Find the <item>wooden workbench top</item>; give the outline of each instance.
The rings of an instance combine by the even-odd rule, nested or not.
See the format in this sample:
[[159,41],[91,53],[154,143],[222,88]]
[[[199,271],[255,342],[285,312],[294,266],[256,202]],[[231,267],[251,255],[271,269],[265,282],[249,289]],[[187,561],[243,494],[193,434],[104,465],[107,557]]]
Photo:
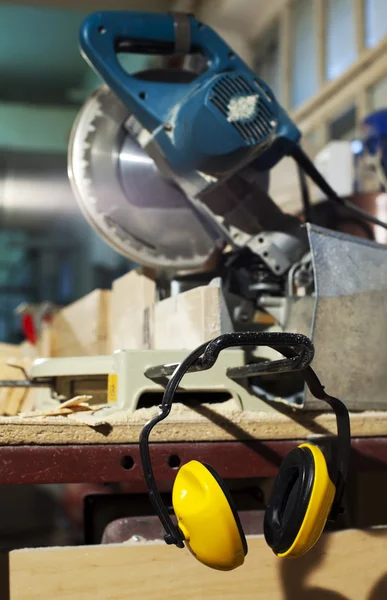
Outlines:
[[[247,440],[251,439],[272,440],[300,439],[336,433],[336,421],[333,412],[319,413],[305,412],[283,408],[277,412],[254,412],[240,411],[232,401],[223,403],[199,405],[194,409],[178,404],[174,405],[170,416],[154,428],[151,437],[152,442],[169,442]],[[108,417],[101,417],[98,412],[91,414],[80,413],[64,417],[0,417],[0,445],[37,444],[41,445],[54,444],[64,445],[71,444],[104,444],[137,443],[142,426],[158,411],[157,407],[139,409],[133,413],[116,412]],[[387,412],[367,412],[351,413],[352,437],[376,437],[387,436]]]

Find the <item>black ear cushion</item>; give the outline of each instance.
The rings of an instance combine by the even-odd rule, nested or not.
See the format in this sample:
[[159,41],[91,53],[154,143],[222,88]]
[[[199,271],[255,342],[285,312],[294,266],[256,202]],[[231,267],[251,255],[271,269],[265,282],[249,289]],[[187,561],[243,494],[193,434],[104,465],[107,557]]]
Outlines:
[[211,474],[219,485],[227,500],[233,514],[240,536],[245,556],[247,555],[248,549],[246,538],[241,524],[239,515],[236,509],[233,499],[229,490],[224,481],[212,467],[206,463],[202,463]]
[[264,533],[266,541],[277,555],[287,551],[293,543],[303,522],[312,492],[315,473],[313,453],[306,447],[293,449],[283,461],[273,487],[271,497],[265,512],[264,525]]

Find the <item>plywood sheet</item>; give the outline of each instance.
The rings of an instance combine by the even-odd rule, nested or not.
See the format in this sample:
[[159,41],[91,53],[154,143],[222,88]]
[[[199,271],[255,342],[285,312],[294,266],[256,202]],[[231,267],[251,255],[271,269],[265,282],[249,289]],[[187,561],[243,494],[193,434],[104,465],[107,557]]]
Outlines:
[[[195,441],[213,441],[253,439],[270,440],[293,439],[303,439],[319,435],[336,433],[336,423],[334,415],[330,413],[318,414],[300,414],[295,418],[279,413],[245,412],[219,408],[213,405],[201,407],[202,413],[175,405],[169,418],[159,424],[152,435],[153,441],[162,442]],[[118,413],[109,422],[109,426],[105,427],[73,421],[66,417],[27,418],[17,417],[0,417],[0,445],[37,444],[87,444],[138,443],[139,435],[144,424],[155,411],[151,409],[140,409],[133,414]],[[387,412],[366,412],[351,414],[352,437],[378,437],[387,435]]]
[[51,548],[13,551],[9,555],[9,600],[39,600],[43,598],[61,600],[122,600],[129,598],[148,600],[258,600],[315,600],[319,599],[346,600],[384,600],[387,596],[387,532],[382,529],[371,531],[350,530],[325,535],[310,553],[298,560],[282,561],[274,556],[262,537],[248,538],[249,550],[245,563],[241,568],[229,573],[214,571],[198,563],[186,549],[182,550],[159,543],[62,548]]

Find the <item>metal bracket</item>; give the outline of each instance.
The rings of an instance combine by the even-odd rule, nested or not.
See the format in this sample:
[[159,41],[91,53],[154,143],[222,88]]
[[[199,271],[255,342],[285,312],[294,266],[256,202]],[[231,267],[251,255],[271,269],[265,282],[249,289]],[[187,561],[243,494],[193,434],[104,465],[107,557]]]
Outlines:
[[263,232],[253,238],[247,245],[251,251],[258,255],[261,259],[274,274],[278,275],[282,275],[291,267],[292,263],[286,254],[280,250],[274,242],[275,237],[275,232]]

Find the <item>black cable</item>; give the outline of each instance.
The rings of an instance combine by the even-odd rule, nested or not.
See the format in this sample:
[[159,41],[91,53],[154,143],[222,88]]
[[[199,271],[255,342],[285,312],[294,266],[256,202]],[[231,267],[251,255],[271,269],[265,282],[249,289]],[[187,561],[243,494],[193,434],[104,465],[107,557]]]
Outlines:
[[297,167],[299,180],[300,184],[303,209],[303,214],[306,222],[312,223],[312,208],[311,204],[309,191],[304,171],[297,162]]
[[348,210],[354,213],[373,224],[381,227],[387,230],[387,223],[380,220],[358,206],[349,200],[340,197],[333,189],[317,169],[311,160],[299,145],[294,145],[290,154],[296,162],[323,192],[331,199],[335,201]]

